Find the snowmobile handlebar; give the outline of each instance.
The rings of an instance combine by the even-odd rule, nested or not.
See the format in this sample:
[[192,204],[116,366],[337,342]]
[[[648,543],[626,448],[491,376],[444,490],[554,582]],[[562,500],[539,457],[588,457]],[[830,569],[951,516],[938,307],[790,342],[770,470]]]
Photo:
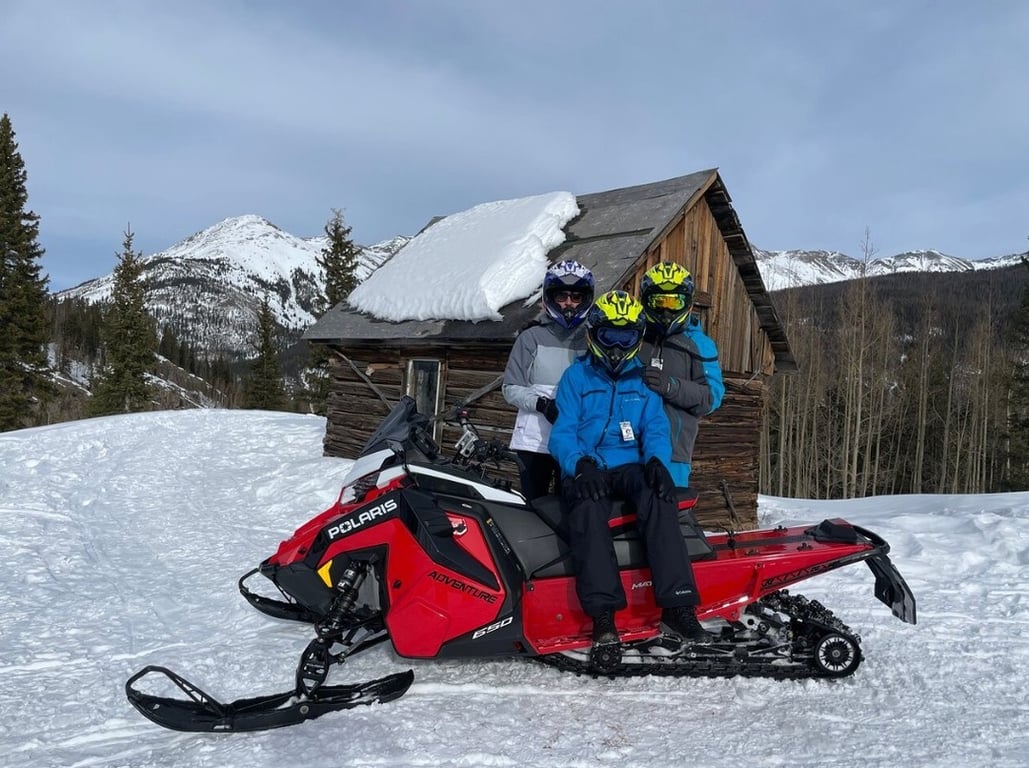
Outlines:
[[455,444],[456,455],[455,459],[456,463],[471,464],[480,467],[487,462],[509,461],[516,464],[520,471],[524,470],[524,465],[520,457],[505,444],[497,439],[487,440],[481,437],[477,428],[470,420],[470,412],[465,408],[455,408],[452,412],[452,418],[448,421],[456,421],[462,430],[462,435]]

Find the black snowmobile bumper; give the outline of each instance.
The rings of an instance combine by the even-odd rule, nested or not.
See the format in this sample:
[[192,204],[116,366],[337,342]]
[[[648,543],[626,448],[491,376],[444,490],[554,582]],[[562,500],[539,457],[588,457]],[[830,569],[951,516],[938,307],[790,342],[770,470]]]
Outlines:
[[262,571],[260,567],[252,570],[243,575],[238,581],[238,588],[243,597],[254,607],[267,615],[281,619],[309,623],[315,623],[323,617],[293,601],[280,600],[260,595],[250,590],[244,582]]
[[899,572],[888,556],[890,549],[889,544],[883,539],[869,530],[855,526],[855,530],[876,545],[877,552],[865,560],[875,577],[874,595],[882,602],[890,607],[894,616],[909,624],[916,624],[916,602],[912,592]]
[[[409,670],[360,684],[350,685],[322,686],[309,697],[299,696],[294,692],[240,699],[227,704],[223,704],[165,667],[147,666],[129,679],[125,686],[127,698],[142,715],[159,725],[173,730],[192,732],[235,732],[264,730],[288,726],[319,717],[324,714],[367,704],[391,701],[403,695],[413,682],[413,672]],[[136,682],[151,672],[167,676],[189,699],[162,697],[140,691],[133,687]]]

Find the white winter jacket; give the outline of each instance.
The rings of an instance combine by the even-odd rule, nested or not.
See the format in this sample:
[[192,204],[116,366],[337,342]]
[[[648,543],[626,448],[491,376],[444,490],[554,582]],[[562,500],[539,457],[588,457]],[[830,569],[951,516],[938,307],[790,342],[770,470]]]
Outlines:
[[556,323],[545,313],[541,313],[537,324],[526,329],[519,334],[510,353],[504,375],[502,391],[506,401],[519,409],[510,444],[511,449],[548,454],[547,444],[551,426],[544,416],[535,409],[539,396],[554,398],[557,385],[563,373],[579,355],[586,352],[585,326],[581,324],[572,330],[566,329]]

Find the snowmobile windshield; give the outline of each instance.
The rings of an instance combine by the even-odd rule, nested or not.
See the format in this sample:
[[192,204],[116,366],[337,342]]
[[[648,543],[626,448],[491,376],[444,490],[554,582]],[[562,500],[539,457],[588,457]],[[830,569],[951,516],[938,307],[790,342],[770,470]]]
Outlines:
[[429,431],[430,419],[417,411],[416,401],[411,397],[404,395],[383,420],[361,450],[358,456],[364,456],[390,447],[390,443],[413,444],[426,453],[423,443],[426,439],[435,446]]

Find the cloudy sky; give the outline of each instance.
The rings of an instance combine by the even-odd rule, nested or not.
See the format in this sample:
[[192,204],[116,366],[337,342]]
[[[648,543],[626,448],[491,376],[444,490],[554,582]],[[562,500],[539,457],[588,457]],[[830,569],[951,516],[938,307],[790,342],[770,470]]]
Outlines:
[[334,207],[343,209],[357,241],[365,244],[418,231],[432,216],[460,211],[480,203],[563,190],[581,194],[667,178],[718,166],[752,244],[764,249],[827,248],[857,256],[866,226],[880,256],[926,247],[971,259],[1021,252],[1029,245],[1029,4],[1018,0],[791,1],[597,0],[446,0],[250,1],[3,0],[0,10],[0,111],[10,114],[29,177],[30,207],[42,216],[41,241],[54,290],[112,270],[127,223],[144,253],[159,251],[229,216],[255,212],[300,237],[319,234]]

